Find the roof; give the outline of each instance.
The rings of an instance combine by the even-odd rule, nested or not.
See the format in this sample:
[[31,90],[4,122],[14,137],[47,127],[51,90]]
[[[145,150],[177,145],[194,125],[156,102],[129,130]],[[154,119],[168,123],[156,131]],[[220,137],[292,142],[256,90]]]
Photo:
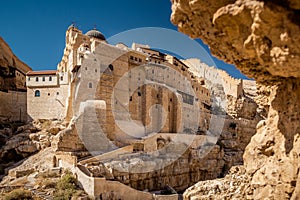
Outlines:
[[57,70],[47,70],[43,71],[30,71],[26,74],[27,76],[42,75],[56,75],[57,74]]
[[89,31],[84,35],[88,35],[86,36],[97,38],[102,40],[106,40],[104,35],[99,31],[95,29]]

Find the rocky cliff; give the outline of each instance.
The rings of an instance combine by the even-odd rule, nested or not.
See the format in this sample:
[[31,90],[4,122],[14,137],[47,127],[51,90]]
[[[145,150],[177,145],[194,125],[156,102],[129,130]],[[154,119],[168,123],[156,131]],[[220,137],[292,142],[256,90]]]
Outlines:
[[[26,64],[17,58],[15,54],[12,51],[8,44],[0,37],[0,89],[3,90],[8,90],[25,89],[25,76],[28,71],[31,71],[31,68]],[[20,74],[16,75],[16,71],[20,72]]]
[[[235,0],[219,0],[213,1],[191,0],[173,0],[171,21],[178,26],[179,30],[195,38],[199,37],[210,46],[211,52],[219,58],[229,63],[234,64],[246,75],[256,79],[260,85],[258,90],[260,107],[268,111],[267,118],[258,123],[256,135],[252,137],[251,141],[248,145],[244,154],[244,166],[249,177],[242,184],[250,186],[240,188],[238,193],[245,194],[241,199],[300,199],[299,148],[299,137],[300,125],[299,121],[300,95],[300,67],[299,63],[300,43],[299,15],[300,3],[295,0],[275,1]],[[195,196],[200,198],[205,184],[201,184],[193,188]],[[194,196],[186,194],[185,198],[189,199]],[[232,179],[231,184],[236,185],[236,181]],[[248,188],[246,196],[245,188]]]
[[9,69],[9,67],[14,67],[24,73],[26,73],[32,69],[26,64],[17,58],[15,54],[12,51],[8,44],[4,41],[2,37],[0,37],[0,64],[1,70],[5,70],[8,71]]

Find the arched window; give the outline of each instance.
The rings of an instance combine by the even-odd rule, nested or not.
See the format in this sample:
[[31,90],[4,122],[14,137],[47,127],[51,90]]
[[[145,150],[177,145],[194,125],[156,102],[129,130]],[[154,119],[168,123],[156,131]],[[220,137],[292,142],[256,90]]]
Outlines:
[[40,92],[41,91],[37,90],[35,92],[35,97],[40,97]]
[[45,81],[45,77],[42,77],[42,81]]
[[89,88],[92,88],[92,83],[90,82],[89,84]]
[[63,76],[61,76],[61,81],[63,81]]
[[36,76],[36,82],[40,81],[39,80],[38,76],[37,78]]
[[109,68],[112,72],[114,69],[113,65],[111,64],[110,63]]
[[50,75],[49,80],[50,81],[52,81],[52,77]]

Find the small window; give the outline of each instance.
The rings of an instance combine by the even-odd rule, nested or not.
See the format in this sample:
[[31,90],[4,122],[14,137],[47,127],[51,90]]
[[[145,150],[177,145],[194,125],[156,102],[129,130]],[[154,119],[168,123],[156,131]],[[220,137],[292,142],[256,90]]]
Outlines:
[[132,96],[130,96],[130,101],[132,101]]
[[36,82],[40,81],[39,80],[38,76],[37,78],[36,76]]
[[58,95],[59,95],[59,92],[55,93]]
[[45,81],[45,77],[42,77],[42,81],[44,82]]
[[139,96],[141,96],[141,92],[139,90],[138,95]]
[[92,88],[92,83],[89,83],[89,88]]
[[142,60],[143,59],[139,58],[139,62],[142,62]]
[[95,73],[97,73],[97,69],[95,69]]
[[50,93],[48,93],[48,96],[50,96]]
[[49,80],[50,81],[52,81],[52,77],[50,75]]
[[30,81],[30,77],[28,77],[28,81]]
[[114,69],[113,65],[111,64],[110,63],[109,68],[112,72]]
[[37,90],[35,92],[35,97],[40,97],[40,92],[41,91]]
[[61,79],[62,82],[63,80],[63,76],[62,75],[60,79]]
[[133,60],[135,58],[132,56],[130,56],[130,59]]

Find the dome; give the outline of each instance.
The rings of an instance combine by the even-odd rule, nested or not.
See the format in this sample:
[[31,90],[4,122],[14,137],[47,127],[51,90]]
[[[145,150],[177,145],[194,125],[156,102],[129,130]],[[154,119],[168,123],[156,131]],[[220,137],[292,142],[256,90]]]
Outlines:
[[90,37],[99,38],[97,39],[105,40],[105,38],[103,34],[99,31],[95,29],[88,31],[85,35],[89,36]]

